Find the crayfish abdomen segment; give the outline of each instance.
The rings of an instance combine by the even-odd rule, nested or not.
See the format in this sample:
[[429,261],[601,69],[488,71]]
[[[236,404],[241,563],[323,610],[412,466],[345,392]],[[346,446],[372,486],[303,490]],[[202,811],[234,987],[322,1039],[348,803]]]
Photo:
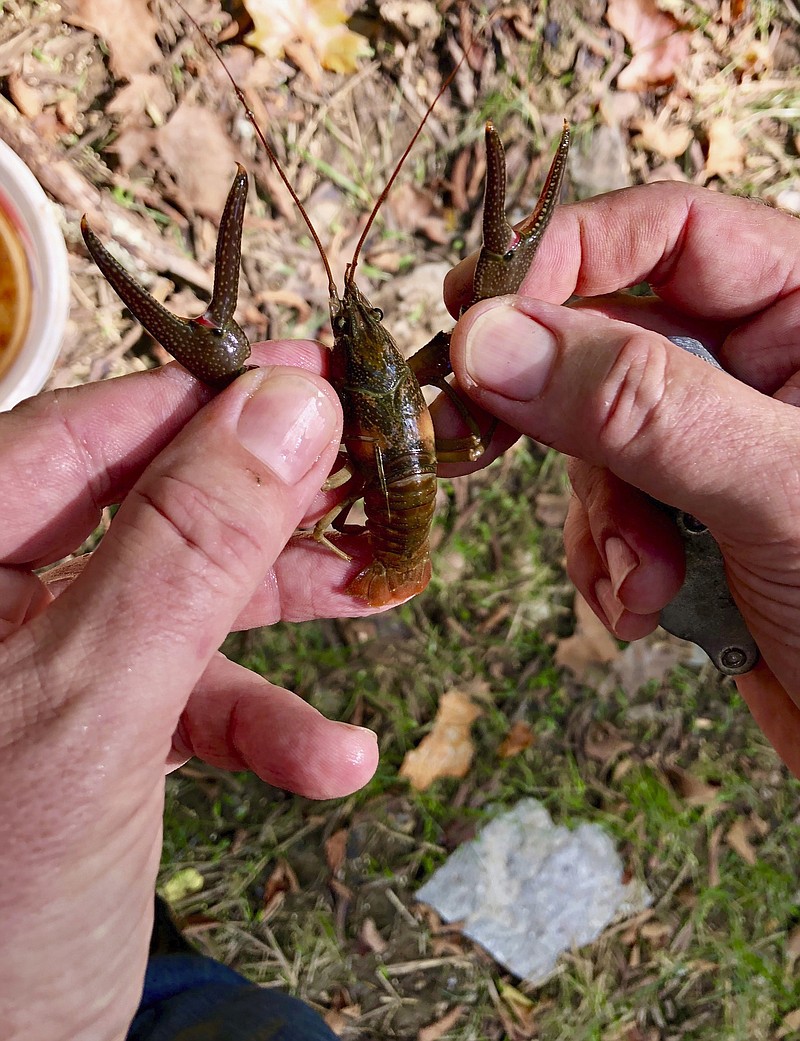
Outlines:
[[426,588],[431,576],[429,537],[435,505],[436,493],[435,464],[432,459],[420,467],[421,460],[414,461],[407,476],[387,483],[386,490],[376,486],[366,490],[364,501],[372,562],[348,585],[348,592],[364,599],[372,606],[385,606],[403,602]]

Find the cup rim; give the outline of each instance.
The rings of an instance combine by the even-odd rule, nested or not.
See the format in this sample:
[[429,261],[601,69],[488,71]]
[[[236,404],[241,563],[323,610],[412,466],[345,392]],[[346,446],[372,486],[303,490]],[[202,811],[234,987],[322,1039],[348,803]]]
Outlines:
[[57,359],[66,330],[70,300],[70,278],[67,249],[60,226],[59,213],[25,163],[4,141],[0,140],[0,203],[9,215],[23,242],[29,264],[33,297],[28,330],[20,350],[0,380],[0,411],[8,410],[20,401],[37,393],[45,383]]

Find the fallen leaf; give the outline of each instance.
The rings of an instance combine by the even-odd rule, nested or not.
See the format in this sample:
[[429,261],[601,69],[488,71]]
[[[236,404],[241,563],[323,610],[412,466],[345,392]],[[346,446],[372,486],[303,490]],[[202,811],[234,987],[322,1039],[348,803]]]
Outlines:
[[708,783],[697,777],[689,771],[674,765],[665,768],[665,772],[673,787],[689,806],[708,806],[719,802],[720,786]]
[[263,904],[265,914],[268,918],[283,901],[286,893],[296,893],[300,892],[299,882],[295,873],[287,861],[281,858],[277,863],[264,887]]
[[607,664],[617,658],[620,652],[614,639],[594,613],[581,595],[576,593],[574,606],[576,625],[574,634],[560,641],[555,654],[555,661],[557,665],[570,671],[579,682],[585,678],[592,666]]
[[658,633],[646,638],[630,643],[620,654],[611,667],[611,674],[615,682],[630,697],[634,697],[643,686],[654,681],[663,682],[675,666],[686,661],[691,653],[685,641],[681,641],[667,634]]
[[185,868],[172,875],[162,887],[162,894],[167,903],[173,904],[196,892],[200,892],[204,887],[204,878],[196,868]]
[[752,837],[757,834],[759,830],[752,821],[740,818],[735,821],[726,834],[725,838],[728,845],[750,866],[754,866],[757,862],[757,852],[751,841]]
[[800,954],[800,925],[793,927],[788,936],[786,942],[786,959],[791,972]]
[[18,72],[12,72],[7,78],[7,86],[9,94],[17,109],[29,119],[33,119],[41,114],[43,108],[41,92],[33,86]]
[[520,754],[532,745],[534,741],[534,735],[530,724],[523,720],[517,720],[510,728],[498,750],[498,755],[502,758],[510,758]]
[[155,145],[175,179],[179,195],[178,202],[189,212],[197,212],[215,222],[219,220],[236,166],[236,155],[227,129],[219,115],[206,108],[188,102],[180,105],[166,124],[154,132]]
[[633,142],[635,146],[655,153],[667,159],[675,159],[686,151],[693,139],[692,130],[687,126],[668,123],[661,115],[654,117],[649,113],[645,113],[635,124],[639,132]]
[[388,208],[399,228],[411,234],[421,233],[434,242],[441,244],[450,243],[452,236],[452,230],[445,219],[435,198],[431,192],[404,182],[395,186],[388,202]]
[[453,1026],[460,1020],[463,1015],[466,1007],[462,1005],[457,1005],[450,1010],[446,1015],[439,1020],[419,1030],[417,1037],[419,1041],[437,1041],[450,1031]]
[[667,940],[671,938],[674,933],[674,926],[668,923],[656,920],[647,922],[641,927],[640,934],[642,938],[647,940],[652,946],[659,947],[664,946]]
[[125,127],[145,125],[150,128],[162,125],[174,105],[174,99],[162,74],[141,73],[133,76],[127,85],[119,89],[106,108],[107,112],[116,116]]
[[704,172],[705,179],[720,175],[738,174],[743,170],[746,153],[745,145],[738,137],[734,120],[728,117],[721,117],[710,122],[707,127],[708,139],[708,152]]
[[150,10],[149,0],[68,0],[64,6],[63,13],[64,20],[92,32],[106,44],[109,54],[109,64],[112,72],[117,79],[131,80],[137,73],[145,73],[154,66],[163,64],[164,58],[156,42],[156,35],[159,30],[159,23]]
[[152,157],[155,143],[155,130],[141,127],[125,127],[109,147],[109,151],[113,152],[118,158],[120,171],[125,175],[136,165],[141,163],[148,167]]
[[372,52],[366,38],[348,29],[346,23],[348,15],[342,0],[294,0],[290,3],[277,4],[272,0],[244,0],[244,5],[253,19],[254,29],[246,38],[245,42],[272,58],[279,58],[289,51],[300,62],[304,72],[313,76],[313,68],[309,68],[309,55],[315,56],[323,68],[342,74],[348,74],[357,70],[359,58],[369,56]]
[[608,764],[620,756],[634,748],[634,743],[623,737],[621,732],[611,724],[596,722],[589,727],[584,744],[584,751],[588,757],[604,764]]
[[783,1018],[781,1026],[778,1031],[776,1037],[781,1038],[787,1037],[795,1031],[800,1030],[800,1009],[795,1009]]
[[400,769],[400,776],[407,778],[415,789],[424,790],[441,777],[462,777],[466,775],[474,756],[474,747],[470,734],[471,725],[483,712],[465,693],[454,690],[443,694],[431,732],[425,736],[417,747],[407,753]]
[[609,0],[606,16],[609,25],[622,34],[629,45],[632,53],[631,61],[618,76],[617,85],[620,90],[640,91],[671,83],[675,79],[676,69],[687,59],[689,48],[688,35],[682,31],[680,25],[671,15],[661,11],[654,0]]
[[382,953],[387,949],[388,945],[381,935],[373,919],[368,917],[363,920],[359,933],[359,937],[364,945],[365,949],[378,954]]
[[337,874],[344,864],[346,848],[349,833],[347,829],[339,829],[325,841],[325,853],[328,866],[332,874]]

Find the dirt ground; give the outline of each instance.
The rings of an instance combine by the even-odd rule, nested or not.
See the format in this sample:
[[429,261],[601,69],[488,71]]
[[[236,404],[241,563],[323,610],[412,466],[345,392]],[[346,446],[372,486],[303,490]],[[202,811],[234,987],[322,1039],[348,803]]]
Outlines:
[[[317,1005],[341,1038],[655,1041],[799,1037],[797,850],[798,791],[745,713],[732,685],[663,634],[632,650],[607,640],[574,608],[559,536],[567,496],[562,461],[528,442],[484,472],[441,484],[433,584],[423,598],[377,619],[287,626],[231,636],[226,652],[305,696],[326,713],[376,729],[383,761],[374,784],[346,801],[311,805],[246,776],[229,776],[191,762],[169,787],[162,884],[191,936],[206,950],[266,985],[282,985]],[[565,116],[575,129],[566,201],[653,179],[680,179],[800,212],[800,13],[792,0],[609,0],[475,3],[384,0],[346,6],[363,55],[330,72],[313,33],[286,36],[281,55],[248,45],[254,3],[186,0],[186,8],[215,41],[324,241],[335,276],[340,278],[368,214],[422,115],[465,49],[469,51],[405,164],[365,246],[361,281],[407,351],[450,323],[440,299],[443,274],[480,244],[484,121],[491,117],[506,143],[512,219],[526,215],[535,200]],[[168,359],[124,310],[85,254],[77,225],[83,212],[148,288],[178,314],[197,314],[210,291],[217,223],[237,160],[252,175],[238,316],[252,340],[293,336],[330,340],[326,279],[318,254],[243,111],[225,72],[180,7],[169,0],[0,0],[0,135],[24,158],[62,211],[74,292],[69,333],[49,386],[65,387],[147,368]],[[551,982],[536,989],[514,978],[413,898],[419,883],[485,820],[528,794],[541,799],[559,823],[595,820],[613,833],[629,873],[645,880],[656,900],[650,912],[612,927],[594,946],[565,956]],[[407,753],[432,729],[441,694],[457,690],[478,706],[473,763],[465,775],[416,792],[398,773]],[[530,736],[509,756],[500,751],[514,725]]]

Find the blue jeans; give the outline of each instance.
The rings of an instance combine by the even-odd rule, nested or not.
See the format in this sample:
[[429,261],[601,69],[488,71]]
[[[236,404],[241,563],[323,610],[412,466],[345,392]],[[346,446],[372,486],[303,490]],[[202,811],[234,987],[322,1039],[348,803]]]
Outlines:
[[127,1041],[338,1041],[316,1012],[299,1000],[274,990],[260,988],[229,968],[207,957],[193,952],[176,931],[165,943],[155,943],[160,911],[163,920],[164,908],[157,905],[156,928],[147,967],[142,1000],[127,1036]]

